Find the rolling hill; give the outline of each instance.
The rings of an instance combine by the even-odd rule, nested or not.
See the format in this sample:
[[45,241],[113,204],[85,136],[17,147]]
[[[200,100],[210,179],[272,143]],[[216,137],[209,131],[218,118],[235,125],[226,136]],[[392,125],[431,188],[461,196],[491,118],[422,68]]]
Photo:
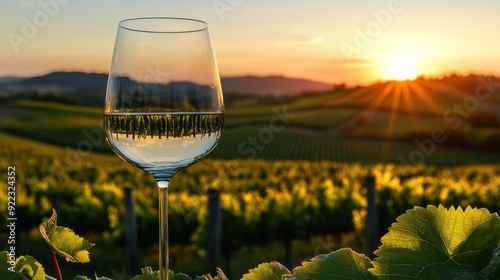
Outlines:
[[222,77],[221,82],[224,92],[230,93],[253,94],[263,96],[293,96],[307,92],[324,92],[332,89],[333,85],[325,83],[303,79],[283,77],[284,76],[267,76],[263,77],[257,76],[244,76],[242,77]]
[[[106,91],[107,81],[107,74],[74,72],[54,72],[45,75],[27,78],[8,77],[0,78],[0,94],[11,95],[22,93],[30,95],[35,89],[43,95],[52,92],[62,93],[65,97],[75,98],[81,101],[81,105],[97,107],[101,107],[104,102],[104,96]],[[222,87],[226,95],[256,94],[260,96],[292,96],[306,92],[320,92],[333,89],[333,85],[309,80],[276,76],[265,77],[251,76],[246,76],[242,77],[235,77],[221,78]]]

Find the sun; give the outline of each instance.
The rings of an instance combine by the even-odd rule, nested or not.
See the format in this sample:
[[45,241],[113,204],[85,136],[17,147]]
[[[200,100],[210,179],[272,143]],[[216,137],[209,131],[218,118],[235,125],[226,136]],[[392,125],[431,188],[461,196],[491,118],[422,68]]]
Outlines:
[[416,78],[418,74],[414,66],[411,64],[407,62],[403,61],[395,61],[389,65],[385,78],[391,80],[403,81],[404,80],[411,80]]

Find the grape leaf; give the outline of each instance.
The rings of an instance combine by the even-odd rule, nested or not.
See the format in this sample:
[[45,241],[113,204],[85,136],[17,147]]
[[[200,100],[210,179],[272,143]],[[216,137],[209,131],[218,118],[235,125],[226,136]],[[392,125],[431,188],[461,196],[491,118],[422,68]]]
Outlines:
[[479,273],[484,279],[499,280],[500,280],[500,247],[498,247],[494,249],[490,263]]
[[0,252],[0,279],[5,280],[16,280],[20,279],[25,280],[45,280],[45,273],[43,267],[37,260],[30,256],[21,256],[16,259],[14,268],[14,272],[10,270],[11,266],[8,262],[8,252]]
[[245,274],[241,280],[281,280],[285,274],[289,274],[290,272],[288,269],[279,263],[274,261],[274,262],[260,264],[257,268],[249,270],[249,273]]
[[[147,267],[142,269],[141,268],[142,275],[135,276],[132,280],[157,280],[159,277],[159,272],[157,271],[153,271],[152,267]],[[188,276],[187,275],[180,273],[176,274],[175,275],[173,271],[169,270],[168,275],[168,279],[171,280],[193,280]]]
[[194,279],[197,280],[228,280],[228,279],[220,268],[217,268],[217,276],[215,277],[213,277],[209,274],[202,276],[198,276]]
[[[152,271],[154,270],[150,267],[146,267],[146,268],[141,269],[142,275],[138,275],[131,279],[134,280],[156,280],[158,277],[158,271]],[[170,278],[170,274],[169,272],[169,276]]]
[[[73,279],[76,280],[91,280],[91,279],[85,276],[77,276]],[[98,277],[96,274],[94,280],[111,280],[110,278],[104,277]]]
[[16,273],[28,275],[30,278],[27,279],[38,280],[45,280],[45,274],[44,270],[42,266],[37,260],[30,256],[19,256],[21,257],[17,258],[15,267]]
[[174,272],[170,270],[169,273],[168,279],[171,280],[193,280],[190,277],[185,274],[180,273],[174,274]]
[[341,249],[326,255],[321,255],[314,258],[310,261],[302,263],[302,266],[297,267],[293,270],[294,276],[288,279],[307,280],[342,279],[363,280],[378,279],[367,270],[372,267],[370,259],[347,248],[348,249]]
[[379,257],[373,262],[374,268],[370,270],[382,279],[482,279],[478,273],[491,261],[493,249],[498,245],[500,234],[500,219],[497,214],[490,214],[488,210],[467,207],[465,211],[460,207],[447,209],[442,206],[428,206],[427,208],[417,207],[400,216],[382,239],[382,246],[374,253]]
[[40,225],[40,231],[42,236],[54,252],[65,258],[67,261],[72,262],[85,263],[90,261],[89,257],[89,253],[87,250],[95,245],[75,234],[71,229],[63,227],[57,226],[57,214],[54,209],[50,219]]

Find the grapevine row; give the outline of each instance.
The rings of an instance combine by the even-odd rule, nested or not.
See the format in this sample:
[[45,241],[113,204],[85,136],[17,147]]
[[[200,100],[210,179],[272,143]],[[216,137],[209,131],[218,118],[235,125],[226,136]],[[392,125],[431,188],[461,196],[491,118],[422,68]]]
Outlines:
[[[365,176],[376,177],[377,202],[380,215],[380,231],[384,231],[397,216],[416,205],[441,204],[447,207],[453,205],[485,207],[492,212],[500,212],[500,165],[476,165],[447,168],[438,168],[430,166],[400,166],[389,164],[364,165],[327,162],[239,160],[219,160],[207,159],[179,173],[172,181],[169,208],[171,244],[195,244],[202,251],[206,243],[207,189],[220,189],[223,231],[222,240],[223,252],[229,253],[243,246],[279,241],[285,238],[302,239],[319,235],[363,230],[365,226],[366,204]],[[124,225],[123,188],[134,187],[138,232],[142,243],[148,245],[157,243],[157,189],[153,178],[144,172],[130,166],[114,156],[86,155],[84,159],[74,164],[67,163],[68,151],[43,145],[37,148],[19,141],[14,145],[4,138],[0,150],[0,168],[5,171],[8,166],[15,165],[18,171],[17,188],[17,215],[23,222],[19,229],[27,231],[35,227],[51,210],[52,204],[50,198],[57,194],[60,201],[59,213],[64,224],[80,233],[102,238],[108,242],[119,244],[124,242]],[[7,199],[4,191],[0,196],[0,204],[5,205]],[[8,218],[3,206],[0,212],[2,219]],[[21,153],[31,157],[18,158]]]

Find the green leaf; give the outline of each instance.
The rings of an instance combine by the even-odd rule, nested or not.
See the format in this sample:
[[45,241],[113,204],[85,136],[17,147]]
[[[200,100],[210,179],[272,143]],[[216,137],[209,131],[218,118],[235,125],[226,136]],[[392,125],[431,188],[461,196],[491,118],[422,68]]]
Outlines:
[[341,249],[326,255],[321,255],[314,258],[310,261],[302,263],[302,266],[297,267],[293,270],[294,276],[289,277],[288,279],[320,280],[329,279],[329,280],[342,279],[362,280],[377,279],[376,277],[367,270],[372,267],[370,259],[363,255],[355,252],[350,249]]
[[480,272],[480,275],[485,279],[496,280],[500,280],[500,247],[498,247],[494,249],[490,263]]
[[[91,280],[91,278],[89,278],[86,276],[77,276],[73,279],[76,280]],[[96,274],[94,280],[111,280],[110,278],[106,277],[98,277]]]
[[[77,276],[73,279],[76,280],[91,280],[93,279],[86,277],[88,276]],[[94,280],[111,280],[110,278],[106,277],[98,277],[96,274]]]
[[57,214],[54,209],[50,219],[46,222],[40,225],[40,231],[42,236],[54,252],[65,258],[67,261],[72,262],[85,263],[90,261],[89,257],[89,253],[87,250],[95,245],[75,234],[71,229],[63,227],[57,226]]
[[428,206],[427,208],[417,207],[400,216],[382,239],[382,245],[375,253],[378,257],[373,263],[374,267],[371,271],[383,279],[482,279],[478,274],[490,262],[493,250],[498,245],[500,234],[500,219],[497,214],[490,214],[488,210],[468,207],[464,212],[460,207],[456,209],[452,207],[448,210],[442,206]]
[[98,277],[96,274],[95,279],[98,280],[113,280],[111,278],[105,277]]
[[[146,268],[141,269],[142,275],[135,276],[132,280],[156,280],[158,277],[158,271],[152,271],[154,270],[150,267],[146,267]],[[169,276],[170,278],[170,273]]]
[[174,274],[174,272],[170,270],[169,269],[169,274],[168,279],[171,280],[193,280],[190,277],[185,274],[180,273]]
[[[141,268],[142,275],[135,276],[132,280],[157,280],[159,277],[159,272],[157,271],[153,271],[152,267],[147,267],[142,269]],[[176,274],[175,275],[173,271],[169,270],[168,275],[168,279],[171,280],[193,280],[188,276],[187,275],[180,273]]]
[[242,280],[282,280],[282,276],[291,272],[284,266],[279,263],[274,261],[274,262],[260,264],[256,269],[250,269],[248,274],[243,275]]
[[21,257],[17,258],[15,268],[16,268],[16,272],[20,274],[27,275],[31,278],[27,279],[38,280],[45,280],[45,273],[43,267],[37,260],[30,256],[19,256]]
[[217,276],[215,277],[213,277],[209,274],[202,276],[198,276],[194,279],[197,280],[228,280],[228,279],[220,268],[217,268]]
[[0,279],[5,280],[15,280],[19,279],[26,280],[46,280],[45,273],[43,267],[37,260],[30,256],[21,256],[16,259],[14,265],[13,269],[9,262],[8,256],[8,252],[0,252]]

